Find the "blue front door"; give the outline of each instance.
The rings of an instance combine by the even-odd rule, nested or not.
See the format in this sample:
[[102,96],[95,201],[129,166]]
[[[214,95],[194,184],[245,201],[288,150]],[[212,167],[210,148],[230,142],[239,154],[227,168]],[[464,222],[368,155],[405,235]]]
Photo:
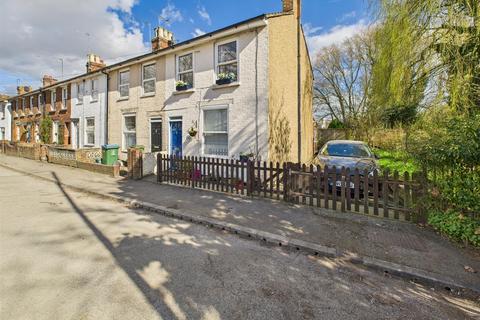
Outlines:
[[182,121],[180,120],[176,120],[174,121],[170,121],[170,154],[178,156],[182,156]]

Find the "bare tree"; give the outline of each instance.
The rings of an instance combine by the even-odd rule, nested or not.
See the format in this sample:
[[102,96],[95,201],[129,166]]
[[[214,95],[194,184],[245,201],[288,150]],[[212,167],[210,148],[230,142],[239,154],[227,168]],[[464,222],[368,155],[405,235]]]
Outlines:
[[317,55],[314,65],[315,78],[314,89],[314,96],[315,114],[317,118],[331,117],[333,119],[337,119],[348,127],[354,127],[360,118],[367,112],[368,104],[368,94],[370,83],[373,56],[372,51],[373,49],[371,33],[367,31],[349,38],[340,45],[333,45],[325,48]]

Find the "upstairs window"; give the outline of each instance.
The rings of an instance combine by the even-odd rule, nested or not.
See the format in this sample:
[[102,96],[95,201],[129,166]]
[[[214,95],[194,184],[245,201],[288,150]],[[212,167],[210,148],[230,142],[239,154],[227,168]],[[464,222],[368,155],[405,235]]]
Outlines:
[[38,107],[40,108],[43,104],[43,98],[42,94],[39,94],[38,97]]
[[98,99],[98,79],[94,79],[92,80],[91,81],[91,92],[92,102],[97,101]]
[[55,90],[51,92],[51,110],[56,110],[56,103],[57,101],[56,92]]
[[221,108],[217,109],[208,109],[203,111],[204,119],[203,126],[204,142],[203,151],[205,155],[222,156],[228,156],[228,112],[227,108]]
[[64,88],[62,88],[62,109],[66,109],[67,107],[68,92],[66,87]]
[[84,86],[83,82],[76,84],[77,94],[77,103],[79,104],[83,103],[84,90]]
[[30,96],[30,103],[29,107],[32,109],[34,105],[34,96]]
[[153,63],[154,64],[144,65],[142,69],[142,81],[143,93],[146,94],[151,94],[155,93],[155,84],[156,80],[155,73],[155,64]]
[[236,40],[231,42],[217,45],[216,55],[217,69],[217,78],[220,74],[227,75],[231,77],[232,81],[238,81],[238,71],[237,48],[237,44]]
[[120,97],[128,97],[129,95],[129,72],[128,70],[126,71],[119,72],[119,87]]
[[22,98],[22,109],[25,109],[26,105],[26,101],[25,98]]
[[181,81],[185,83],[186,83],[188,88],[192,88],[194,86],[193,63],[193,55],[194,54],[191,53],[184,55],[178,57],[177,66],[178,66],[177,71],[177,81]]

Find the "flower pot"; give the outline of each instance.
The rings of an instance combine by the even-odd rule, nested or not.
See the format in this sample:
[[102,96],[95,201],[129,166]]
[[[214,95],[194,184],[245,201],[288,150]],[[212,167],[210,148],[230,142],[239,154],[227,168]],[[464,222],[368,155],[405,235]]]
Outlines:
[[217,85],[223,85],[228,84],[232,82],[232,79],[228,78],[224,78],[226,79],[217,79],[216,82]]
[[184,91],[188,89],[188,85],[177,85],[176,87],[176,91]]
[[197,135],[197,131],[189,131],[188,133],[190,137],[195,137]]

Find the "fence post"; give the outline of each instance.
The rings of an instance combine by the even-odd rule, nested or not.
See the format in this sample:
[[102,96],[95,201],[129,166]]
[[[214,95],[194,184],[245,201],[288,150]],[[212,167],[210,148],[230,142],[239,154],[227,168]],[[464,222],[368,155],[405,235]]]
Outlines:
[[423,199],[428,189],[428,181],[426,172],[425,171],[422,173],[414,173],[414,180],[419,184],[416,188],[412,189],[412,196],[414,196],[415,215],[412,221],[416,223],[427,223],[427,214]]
[[162,183],[162,178],[163,180],[162,173],[163,175],[162,168],[162,156],[159,152],[157,155],[157,181],[158,183]]
[[288,184],[290,172],[290,163],[284,162],[283,165],[283,200],[287,202],[289,201],[289,186]]
[[254,165],[252,161],[251,160],[247,160],[247,175],[248,179],[247,188],[247,196],[252,196],[254,184],[253,180],[254,178]]

